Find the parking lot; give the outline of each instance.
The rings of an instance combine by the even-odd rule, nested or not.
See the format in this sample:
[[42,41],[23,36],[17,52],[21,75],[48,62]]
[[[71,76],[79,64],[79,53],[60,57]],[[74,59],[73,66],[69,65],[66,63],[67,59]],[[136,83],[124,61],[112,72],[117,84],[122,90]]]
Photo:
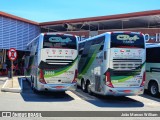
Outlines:
[[[23,110],[30,111],[135,111],[139,110],[140,111],[159,111],[160,105],[160,98],[154,98],[146,94],[140,96],[136,96],[116,97],[108,97],[100,96],[96,95],[92,96],[86,93],[82,92],[81,88],[76,90],[77,91],[68,91],[67,90],[65,94],[59,93],[52,93],[48,92],[48,93],[43,92],[37,94],[32,91],[28,82],[29,81],[23,81],[23,91],[24,92],[20,93],[0,92],[1,103],[0,104],[0,110],[3,111],[25,111]],[[1,88],[4,81],[1,80]]]
[[[72,112],[73,110],[74,112],[83,111],[80,114],[84,113],[85,111],[90,112],[94,111],[99,112],[110,111],[159,111],[160,105],[160,98],[154,98],[146,94],[139,96],[114,97],[107,97],[96,95],[92,96],[88,94],[83,92],[80,88],[75,91],[66,91],[65,94],[61,93],[56,93],[50,92],[46,93],[44,92],[36,94],[31,90],[30,85],[28,81],[24,80],[23,83],[23,91],[22,93],[0,92],[0,100],[1,98],[0,107],[0,111],[27,111],[31,112],[36,111],[49,111],[55,113],[54,111],[58,111],[58,117],[54,117],[55,120],[59,119],[66,120],[72,120]],[[121,117],[122,120],[127,120],[125,119],[134,120],[150,119],[149,117],[145,118],[141,117]],[[98,120],[99,118],[100,117],[96,117],[102,113],[94,113],[96,114],[90,113],[90,120],[91,119]],[[60,117],[64,114],[66,114],[67,116],[66,110],[67,112],[71,111],[70,116],[71,114],[71,117]],[[109,117],[109,119],[114,120],[116,115],[116,113],[112,112],[111,112],[111,116],[113,116],[113,117]],[[0,80],[0,88],[4,84],[5,80]],[[81,119],[85,120],[89,119],[88,117],[83,117],[83,115]],[[107,118],[105,117],[101,117],[101,120],[105,120]],[[152,119],[156,120],[160,119],[157,117],[152,118]],[[22,118],[20,118],[14,117],[13,119],[17,120]],[[75,120],[79,120],[79,117],[74,117]],[[34,120],[36,120],[37,118],[28,118]],[[46,119],[52,119],[54,118],[48,117]],[[39,118],[38,119],[43,119],[45,118]],[[91,117],[93,114],[95,116]]]

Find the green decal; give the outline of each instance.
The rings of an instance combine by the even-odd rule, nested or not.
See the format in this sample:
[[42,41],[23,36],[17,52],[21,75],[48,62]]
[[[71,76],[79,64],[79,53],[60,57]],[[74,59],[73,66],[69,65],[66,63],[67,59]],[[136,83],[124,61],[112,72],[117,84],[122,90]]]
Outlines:
[[57,70],[46,70],[42,71],[46,74],[44,74],[44,78],[50,78],[51,77],[60,75],[64,73],[70,69],[77,61],[78,56],[77,58],[76,56],[76,58],[70,66],[68,66],[61,68]]
[[[95,47],[91,47],[90,49],[95,48],[93,50],[95,51],[93,52],[91,57],[86,56],[88,57],[87,60],[86,60],[81,72],[80,74],[79,72],[78,78],[81,79],[82,77],[82,75],[86,74],[88,70],[92,64],[96,57],[96,55],[97,55],[99,50],[101,46],[101,44],[99,44],[99,45]],[[90,52],[90,54],[91,54],[91,53]]]
[[[112,83],[118,83],[116,81],[120,82],[124,82],[130,79],[135,78],[133,77],[139,73],[140,72],[136,71],[131,73],[133,75],[127,76],[111,76]],[[141,71],[142,69],[145,65],[145,61],[140,67]]]
[[116,83],[117,82],[113,82],[116,80],[119,82],[124,82],[134,77],[132,76],[111,76],[111,80],[115,80],[113,81],[112,82],[112,83]]

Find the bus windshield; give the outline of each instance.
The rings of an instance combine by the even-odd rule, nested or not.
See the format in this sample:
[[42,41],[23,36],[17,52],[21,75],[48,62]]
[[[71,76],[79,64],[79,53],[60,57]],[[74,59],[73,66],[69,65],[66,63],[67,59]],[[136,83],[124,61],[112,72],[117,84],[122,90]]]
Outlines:
[[69,49],[67,48],[72,49],[77,49],[76,38],[75,36],[71,36],[61,35],[44,35],[43,49],[44,48],[65,48]]
[[144,48],[145,46],[144,39],[143,35],[139,34],[127,33],[112,33],[111,36],[111,48]]

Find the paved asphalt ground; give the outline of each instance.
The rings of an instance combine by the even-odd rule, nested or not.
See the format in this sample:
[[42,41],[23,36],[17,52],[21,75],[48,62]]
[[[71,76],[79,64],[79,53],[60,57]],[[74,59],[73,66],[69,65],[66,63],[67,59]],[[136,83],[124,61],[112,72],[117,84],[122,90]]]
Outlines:
[[[28,82],[27,81],[23,81],[23,91],[24,92],[20,93],[0,92],[0,111],[160,111],[160,98],[154,98],[146,94],[139,96],[116,97],[105,97],[96,95],[94,96],[88,95],[88,94],[81,91],[81,89],[77,89],[76,91],[68,91],[64,94],[54,93],[42,93],[36,94],[32,91]],[[146,120],[148,118],[141,118],[137,117],[127,118],[122,117],[121,120],[125,119],[138,120],[144,119]],[[56,119],[66,119],[64,120],[80,119],[78,118],[68,118],[62,117],[64,118],[53,118]],[[5,80],[0,80],[0,86],[1,88]],[[149,120],[160,119],[158,118],[153,118],[153,117]],[[87,120],[93,118],[81,118]],[[116,119],[111,117],[108,119]],[[35,120],[38,118],[33,118],[31,119]],[[105,118],[99,118],[100,119],[107,119]],[[94,119],[98,120],[98,118],[95,118]],[[45,118],[48,119],[52,119],[50,118]],[[18,120],[17,118],[14,119]]]

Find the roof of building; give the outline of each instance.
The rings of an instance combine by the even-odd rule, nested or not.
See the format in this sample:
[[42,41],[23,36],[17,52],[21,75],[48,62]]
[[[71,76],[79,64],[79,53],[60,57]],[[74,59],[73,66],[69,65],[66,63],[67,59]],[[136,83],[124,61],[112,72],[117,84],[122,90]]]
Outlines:
[[103,16],[94,17],[84,18],[75,19],[65,20],[54,21],[48,22],[44,22],[40,23],[40,26],[53,25],[55,25],[65,23],[72,23],[87,22],[91,22],[98,21],[109,20],[122,19],[136,17],[145,16],[149,16],[158,15],[160,14],[160,10],[153,10],[149,11],[137,12],[132,13],[120,14],[115,15]]
[[39,23],[37,22],[26,19],[13,15],[0,11],[0,16],[8,17],[9,18],[17,20],[28,23],[36,25],[39,25]]
[[46,29],[50,29],[54,31],[65,31],[68,29],[63,25],[65,24],[69,24],[73,27],[71,28],[76,28],[76,30],[91,30],[110,29],[116,29],[131,28],[142,27],[142,28],[146,27],[150,28],[148,27],[160,26],[160,10],[152,10],[150,11],[146,11],[130,13],[113,15],[104,16],[92,17],[75,19],[65,20],[54,21],[46,22],[42,22],[40,23],[26,19],[0,11],[0,15],[6,17],[13,19],[19,20],[25,22],[43,27]]
[[155,28],[160,27],[160,10],[150,10],[152,11],[147,11],[130,13],[113,15],[106,16],[102,16],[85,18],[74,19],[66,20],[54,21],[48,22],[44,22],[38,24],[43,28],[44,31],[76,31],[85,30],[94,31],[108,29],[119,29],[138,28]]

